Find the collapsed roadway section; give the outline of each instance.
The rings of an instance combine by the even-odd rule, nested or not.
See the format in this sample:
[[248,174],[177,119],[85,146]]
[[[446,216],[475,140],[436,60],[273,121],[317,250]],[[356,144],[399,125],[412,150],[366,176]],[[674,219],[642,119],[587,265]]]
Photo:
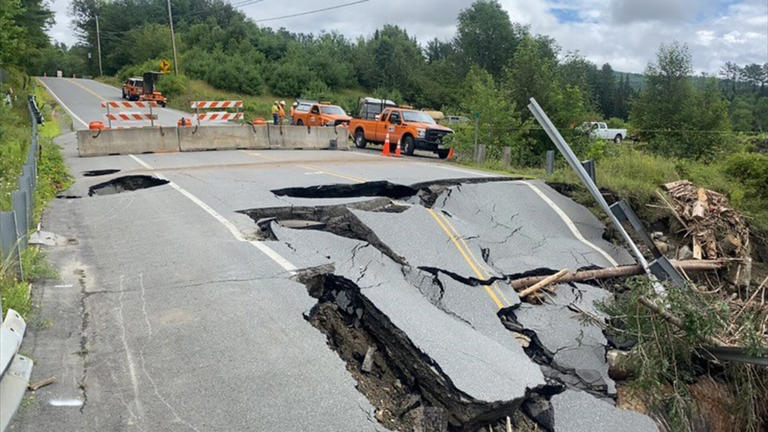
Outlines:
[[[503,177],[398,185],[386,182],[285,189],[272,192],[284,198],[317,198],[318,206],[291,206],[242,210],[258,225],[257,236],[304,269],[295,276],[318,302],[305,318],[328,336],[329,345],[345,360],[360,389],[377,409],[377,420],[392,430],[475,430],[502,425],[508,416],[519,427],[528,422],[546,430],[657,430],[653,422],[644,415],[615,408],[616,386],[608,375],[606,353],[610,344],[601,331],[606,318],[598,306],[612,297],[609,291],[587,284],[562,284],[538,303],[523,302],[507,280],[521,274],[553,272],[561,268],[603,267],[631,262],[628,253],[602,239],[604,228],[592,214],[539,181],[516,181]],[[578,407],[586,404],[599,407],[600,418]]]

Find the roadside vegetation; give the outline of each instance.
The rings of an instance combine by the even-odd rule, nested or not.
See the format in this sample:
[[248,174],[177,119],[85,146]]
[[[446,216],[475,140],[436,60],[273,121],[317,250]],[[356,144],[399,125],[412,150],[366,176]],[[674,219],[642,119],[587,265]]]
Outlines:
[[[71,181],[59,149],[53,142],[53,138],[60,134],[62,127],[69,128],[69,120],[55,105],[52,99],[45,90],[21,72],[8,73],[9,79],[0,84],[0,90],[4,91],[9,87],[13,87],[16,97],[11,108],[4,104],[0,109],[0,210],[6,211],[11,209],[11,192],[17,188],[17,180],[27,154],[31,133],[30,118],[26,101],[26,94],[35,94],[40,108],[46,121],[44,125],[38,127],[38,140],[41,150],[38,166],[38,181],[35,193],[33,218],[35,223],[40,222],[45,206],[61,191],[67,188]],[[12,308],[27,318],[31,312],[30,283],[37,279],[55,277],[57,272],[48,265],[44,253],[35,246],[30,246],[22,252],[23,277],[19,277],[17,267],[10,257],[0,257],[0,291],[3,313]]]

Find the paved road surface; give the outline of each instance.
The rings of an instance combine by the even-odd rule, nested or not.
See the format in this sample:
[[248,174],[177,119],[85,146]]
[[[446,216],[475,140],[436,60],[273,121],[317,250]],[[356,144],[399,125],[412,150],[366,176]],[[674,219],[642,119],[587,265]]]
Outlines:
[[[94,80],[83,79],[41,77],[39,79],[50,92],[56,96],[67,108],[73,120],[73,128],[78,129],[88,129],[88,122],[101,120],[107,125],[107,120],[105,116],[106,110],[100,106],[103,101],[121,101],[121,90]],[[156,107],[152,110],[158,117],[154,125],[174,126],[181,116],[190,115],[174,109]],[[151,122],[147,121],[114,122],[113,127],[123,126],[128,127],[149,126]],[[144,112],[138,109],[123,109],[124,112]]]
[[[306,260],[287,243],[252,241],[257,226],[239,210],[292,205],[315,205],[348,202],[355,199],[313,199],[276,196],[271,189],[329,184],[354,184],[379,178],[403,185],[439,179],[483,177],[487,174],[417,158],[389,159],[368,153],[317,151],[234,151],[77,158],[75,138],[71,133],[58,138],[75,183],[44,215],[43,229],[59,235],[58,245],[49,249],[49,257],[60,270],[61,278],[35,288],[35,302],[42,308],[41,318],[32,321],[22,350],[36,360],[33,381],[56,375],[57,383],[38,391],[17,415],[10,430],[19,431],[185,431],[384,430],[375,420],[373,407],[360,392],[342,360],[327,345],[325,336],[306,321],[304,316],[316,303],[304,286],[290,279],[293,270],[326,260],[321,250]],[[43,82],[76,118],[75,128],[99,117],[101,100],[119,99],[119,90],[93,81],[47,78]],[[592,222],[587,216],[566,206],[558,213],[552,209],[562,197],[543,187],[548,200],[527,192],[523,205],[529,212],[545,214],[560,237],[572,236],[569,226],[584,228]],[[133,192],[88,197],[89,186],[132,173],[168,179],[171,184]],[[451,233],[441,240],[446,261],[468,276],[479,265],[480,245],[469,257]],[[426,218],[430,233],[421,240],[428,241],[442,234],[440,218]],[[100,177],[84,177],[84,171],[116,168],[118,173]],[[177,113],[161,109],[161,123],[174,124]],[[496,288],[508,297],[517,296],[505,286]],[[495,317],[493,302],[487,301],[488,313]],[[409,227],[408,236],[418,236],[419,230]],[[343,263],[344,271],[354,273],[356,268]]]

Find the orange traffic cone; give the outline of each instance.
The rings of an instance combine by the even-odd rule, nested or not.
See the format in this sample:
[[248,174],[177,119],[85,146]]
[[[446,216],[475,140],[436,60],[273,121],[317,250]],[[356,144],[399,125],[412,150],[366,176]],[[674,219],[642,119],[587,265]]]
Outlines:
[[401,140],[399,140],[396,147],[395,152],[395,157],[401,157]]
[[451,148],[449,151],[447,158],[449,160],[453,159],[454,155],[454,148]]
[[389,133],[387,133],[383,147],[382,154],[384,156],[389,156],[390,154],[390,140]]

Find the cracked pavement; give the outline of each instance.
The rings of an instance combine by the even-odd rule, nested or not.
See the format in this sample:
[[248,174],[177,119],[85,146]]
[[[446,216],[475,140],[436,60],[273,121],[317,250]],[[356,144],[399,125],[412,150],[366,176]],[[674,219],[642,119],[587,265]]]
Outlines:
[[[561,286],[549,305],[523,304],[505,280],[510,275],[534,270],[625,263],[629,254],[601,239],[603,228],[589,212],[538,181],[502,181],[479,172],[421,158],[388,159],[371,153],[307,151],[233,151],[78,158],[72,133],[57,139],[76,182],[44,212],[43,229],[78,241],[45,248],[61,276],[32,288],[39,315],[31,320],[21,351],[35,359],[32,381],[57,376],[56,384],[42,388],[15,416],[10,431],[63,431],[386,430],[376,420],[374,404],[363,396],[343,360],[329,346],[325,336],[306,319],[318,302],[286,267],[286,263],[300,269],[325,266],[325,271],[348,281],[353,288],[334,302],[364,301],[366,318],[380,337],[394,334],[392,356],[426,380],[420,390],[428,401],[448,407],[452,430],[483,424],[520,406],[529,396],[553,383],[578,389],[587,377],[589,392],[571,390],[551,396],[556,430],[569,430],[568,425],[616,424],[627,416],[611,404],[612,383],[604,374],[604,340],[597,326],[580,321],[574,307],[596,314],[593,301],[606,295],[591,286]],[[89,188],[124,176],[159,175],[171,182],[154,188],[88,197]],[[559,369],[554,374],[524,350],[499,316],[511,313],[519,325],[536,335],[540,350]],[[50,85],[59,98],[80,116],[89,116],[99,99],[62,80]],[[384,180],[419,193],[390,198],[386,194],[360,195],[353,186],[366,180]],[[349,185],[353,192],[320,198],[275,195],[272,190],[302,190],[320,185],[334,191],[337,184]],[[624,430],[651,430],[644,416],[634,415]],[[96,178],[84,175],[94,170],[120,170]],[[586,409],[575,410],[580,405],[600,406],[593,419]],[[298,229],[297,220],[325,220]],[[254,214],[277,219],[255,223]],[[336,214],[316,209],[335,205]],[[580,375],[579,383],[565,382]]]

